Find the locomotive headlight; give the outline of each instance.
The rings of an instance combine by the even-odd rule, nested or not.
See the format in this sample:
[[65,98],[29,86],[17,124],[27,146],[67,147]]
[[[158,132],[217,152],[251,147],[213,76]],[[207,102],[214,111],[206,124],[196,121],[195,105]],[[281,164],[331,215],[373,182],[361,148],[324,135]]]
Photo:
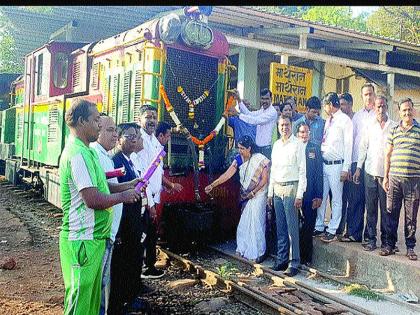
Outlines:
[[181,37],[185,43],[189,46],[201,48],[206,49],[210,48],[213,41],[213,33],[210,27],[198,21],[194,20],[187,20],[183,25],[181,33]]
[[181,32],[181,22],[180,18],[177,14],[173,13],[167,15],[160,18],[159,23],[159,31],[160,37],[163,42],[167,44],[170,44],[175,42],[179,36]]

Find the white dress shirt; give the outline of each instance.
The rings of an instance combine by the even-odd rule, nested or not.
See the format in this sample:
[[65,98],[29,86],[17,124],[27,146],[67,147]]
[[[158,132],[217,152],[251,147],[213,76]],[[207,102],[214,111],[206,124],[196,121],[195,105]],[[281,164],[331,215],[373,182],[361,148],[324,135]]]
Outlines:
[[342,170],[347,172],[350,168],[351,164],[353,140],[353,127],[351,119],[339,109],[338,111],[334,113],[331,117],[327,117],[325,124],[323,140],[321,144],[321,148],[323,159],[329,161],[344,160]]
[[[102,145],[97,142],[92,142],[94,143],[90,143],[90,147],[95,149],[97,153],[99,158],[99,162],[105,172],[111,171],[115,169],[114,164],[107,151],[103,147]],[[110,239],[115,242],[115,238],[118,231],[121,219],[123,205],[124,204],[120,203],[113,206],[113,219],[111,229]],[[118,184],[118,179],[115,177],[106,180],[110,183],[114,183]]]
[[271,145],[272,136],[273,128],[275,128],[277,121],[277,112],[271,104],[267,109],[261,108],[256,111],[249,111],[247,107],[241,101],[239,106],[241,113],[239,114],[239,118],[244,121],[248,123],[256,126],[256,145],[260,147]]
[[362,135],[362,132],[366,124],[366,122],[376,118],[375,117],[375,111],[372,109],[368,111],[366,108],[361,109],[355,113],[352,119],[353,127],[353,141],[352,158],[352,162],[357,162],[358,158],[359,146]]
[[[145,173],[158,154],[163,148],[163,147],[158,140],[154,134],[148,135],[141,127],[140,131],[142,135],[144,148],[137,153],[133,153],[130,157],[135,167],[139,172],[141,174],[145,174]],[[152,207],[156,203],[160,203],[160,193],[162,189],[163,167],[161,162],[158,167],[150,178],[146,191],[149,206]]]
[[365,161],[365,171],[370,175],[375,176],[384,177],[384,151],[386,146],[388,134],[391,129],[398,124],[388,118],[383,129],[379,121],[375,118],[368,120],[362,132],[361,141],[360,141],[357,167],[361,169]]
[[298,140],[295,136],[291,135],[285,142],[280,138],[274,143],[271,158],[272,163],[271,167],[268,193],[268,197],[273,197],[276,187],[276,183],[288,182],[293,181],[298,181],[298,186],[296,196],[296,198],[302,199],[303,194],[306,190],[307,181],[306,176],[306,166],[305,147],[304,143]]

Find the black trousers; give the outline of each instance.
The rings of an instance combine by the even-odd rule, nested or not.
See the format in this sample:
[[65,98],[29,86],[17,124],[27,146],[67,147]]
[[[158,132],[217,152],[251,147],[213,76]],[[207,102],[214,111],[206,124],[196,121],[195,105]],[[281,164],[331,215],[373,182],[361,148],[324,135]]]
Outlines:
[[383,177],[376,177],[369,174],[365,173],[364,179],[365,179],[366,212],[366,223],[364,231],[364,239],[369,243],[376,245],[377,237],[378,208],[378,201],[379,203],[380,221],[381,243],[383,245],[385,245],[386,233],[386,221],[387,217],[386,212],[386,193],[382,186]]
[[141,280],[140,280],[144,249],[142,243],[143,233],[146,229],[144,217],[148,214],[147,209],[142,217],[139,206],[128,205],[124,205],[123,212],[119,229],[114,246],[111,262],[111,285],[108,312],[109,315],[119,315],[123,313],[124,305],[126,303],[130,304],[137,297],[140,290]]
[[312,199],[307,201],[305,197],[302,207],[303,224],[300,230],[300,259],[302,264],[309,262],[310,263],[312,262],[313,244],[313,237],[312,237],[315,226],[316,219],[317,215],[317,209],[312,209]]
[[386,241],[386,245],[394,249],[397,239],[398,225],[401,208],[404,200],[405,224],[404,230],[405,238],[405,243],[407,248],[414,248],[416,243],[415,232],[416,234],[417,216],[419,207],[420,185],[420,177],[411,177],[390,176],[389,181],[389,190],[387,194],[387,208]]
[[146,234],[147,234],[144,245],[145,247],[145,264],[147,268],[153,268],[157,260],[156,255],[157,232],[157,226],[155,222],[151,219],[149,214],[145,217],[146,223]]
[[[365,205],[364,172],[364,169],[362,167],[360,179],[360,183],[356,185],[353,181],[348,181],[344,182],[342,199],[343,203],[342,210],[342,218],[340,222],[339,228],[337,230],[337,234],[341,234],[344,230],[347,223],[347,234],[354,237],[357,241],[361,241],[362,239],[364,217]],[[357,164],[355,162],[351,164],[351,169],[352,175],[355,173]]]

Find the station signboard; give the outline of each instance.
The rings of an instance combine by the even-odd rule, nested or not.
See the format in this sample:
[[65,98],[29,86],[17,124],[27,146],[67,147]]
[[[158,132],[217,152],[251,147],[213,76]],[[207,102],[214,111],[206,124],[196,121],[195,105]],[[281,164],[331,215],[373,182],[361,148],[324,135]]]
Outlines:
[[284,99],[290,96],[294,96],[297,104],[297,111],[304,112],[306,101],[312,95],[312,70],[305,68],[297,67],[273,62],[270,65],[270,89],[273,94],[273,104],[278,102],[282,103]]

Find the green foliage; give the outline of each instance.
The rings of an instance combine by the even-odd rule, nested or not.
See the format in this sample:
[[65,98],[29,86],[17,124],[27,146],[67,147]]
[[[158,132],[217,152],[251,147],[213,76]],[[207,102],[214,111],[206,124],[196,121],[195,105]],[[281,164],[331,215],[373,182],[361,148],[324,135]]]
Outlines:
[[276,13],[294,16],[297,17],[301,17],[307,10],[311,8],[310,6],[266,6],[260,7],[262,6],[255,6],[257,7],[253,7],[253,8],[258,10],[272,13]]
[[0,7],[0,73],[23,73],[23,63],[18,60],[16,54],[16,50],[15,41],[10,31],[12,29],[12,25],[5,15],[1,11]]
[[413,6],[392,6],[387,7],[381,7],[367,18],[367,28],[369,33],[394,38],[418,44],[420,44],[420,10]]
[[354,18],[352,16],[352,11],[350,6],[313,6],[305,12],[302,16],[303,19],[315,22],[321,22],[328,25],[337,26],[343,27],[347,29],[352,29],[360,31],[366,31],[366,18],[367,14],[362,14]]
[[52,14],[54,9],[54,7],[52,6],[22,6],[21,8],[28,11],[36,13],[47,14]]
[[344,290],[347,294],[361,297],[367,299],[365,300],[370,300],[379,301],[384,299],[383,296],[369,289],[368,288],[367,286],[358,284],[352,284],[344,286]]
[[23,72],[23,64],[18,62],[16,57],[15,46],[15,42],[12,36],[6,32],[2,32],[0,36],[0,73],[19,73]]
[[216,267],[217,272],[220,277],[225,280],[229,280],[231,277],[238,269],[234,267],[233,266],[232,264],[228,262],[228,263],[222,265],[218,267]]

